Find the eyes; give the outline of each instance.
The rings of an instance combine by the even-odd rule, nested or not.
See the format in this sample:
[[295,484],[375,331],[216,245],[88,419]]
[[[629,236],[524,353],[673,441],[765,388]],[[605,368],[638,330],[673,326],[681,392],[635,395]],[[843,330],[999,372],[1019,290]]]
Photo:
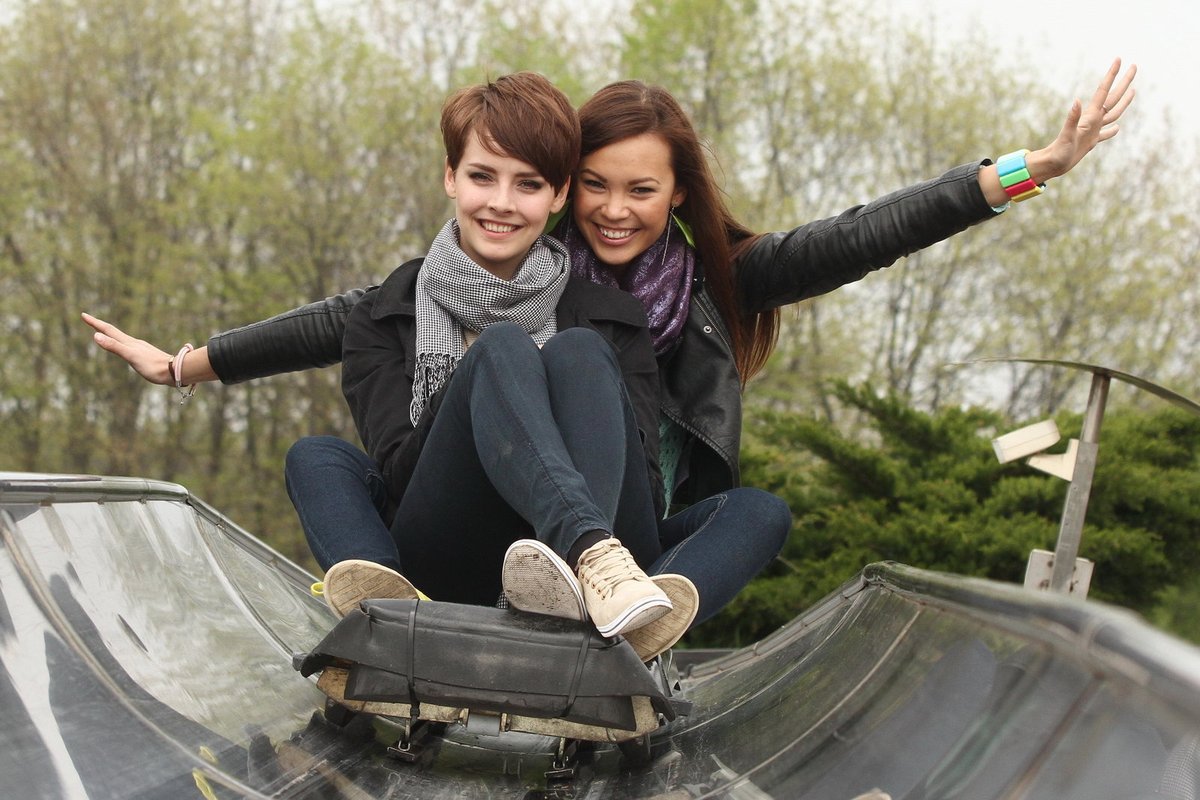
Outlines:
[[[577,183],[589,191],[596,192],[605,192],[608,188],[604,182],[596,178],[586,177],[581,177]],[[642,197],[648,197],[659,193],[659,189],[651,185],[635,185],[629,189],[629,192],[635,196]]]
[[[519,190],[532,194],[539,192],[548,186],[547,182],[541,179],[531,178],[522,178],[517,181],[516,185]],[[468,179],[475,184],[483,186],[489,185],[496,182],[496,176],[491,173],[479,170],[473,170],[468,172]]]

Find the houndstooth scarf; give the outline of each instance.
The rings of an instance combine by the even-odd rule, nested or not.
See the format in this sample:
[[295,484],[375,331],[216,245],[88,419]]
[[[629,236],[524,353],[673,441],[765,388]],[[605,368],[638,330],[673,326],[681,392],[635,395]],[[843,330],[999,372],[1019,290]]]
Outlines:
[[557,331],[555,308],[570,276],[569,260],[565,246],[548,236],[539,237],[510,281],[502,280],[475,263],[460,247],[458,222],[451,218],[436,236],[418,273],[415,287],[417,338],[417,354],[410,419],[415,426],[428,400],[445,384],[465,353],[464,328],[477,332],[496,322],[513,321],[528,333],[540,347]]

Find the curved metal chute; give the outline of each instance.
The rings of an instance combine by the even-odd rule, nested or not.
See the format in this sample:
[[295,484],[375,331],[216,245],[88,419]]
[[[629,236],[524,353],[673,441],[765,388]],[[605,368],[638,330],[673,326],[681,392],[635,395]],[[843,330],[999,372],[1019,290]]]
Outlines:
[[544,798],[569,796],[595,798],[914,798],[1195,799],[1200,771],[1200,651],[1149,627],[1133,614],[1092,602],[889,564],[871,564],[838,591],[768,638],[750,647],[688,666],[677,678],[679,694],[693,703],[692,713],[653,733],[641,766],[614,745],[581,750],[564,778],[558,739],[521,733],[479,734],[456,724],[425,742],[420,758],[396,759],[387,750],[402,734],[400,721],[358,716],[339,726],[325,716],[325,695],[292,668],[292,654],[310,650],[335,623],[332,614],[308,592],[312,577],[176,485],[133,479],[0,473],[0,785],[10,797],[165,798]]
[[1035,357],[985,357],[966,362],[958,362],[951,365],[957,367],[979,365],[993,363],[1026,363],[1038,365],[1061,367],[1090,373],[1095,376],[1116,379],[1159,397],[1186,411],[1200,415],[1200,403],[1149,379],[1126,371],[1111,367],[1073,360]]

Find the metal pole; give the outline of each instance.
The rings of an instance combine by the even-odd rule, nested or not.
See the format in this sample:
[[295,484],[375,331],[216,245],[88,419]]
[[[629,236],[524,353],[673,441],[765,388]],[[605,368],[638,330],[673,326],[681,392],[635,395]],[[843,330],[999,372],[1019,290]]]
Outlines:
[[1056,548],[1050,586],[1050,590],[1065,594],[1069,592],[1082,535],[1082,530],[1098,453],[1098,440],[1111,378],[1107,375],[1094,372],[1087,408],[1079,443],[1076,463],[1064,506]]

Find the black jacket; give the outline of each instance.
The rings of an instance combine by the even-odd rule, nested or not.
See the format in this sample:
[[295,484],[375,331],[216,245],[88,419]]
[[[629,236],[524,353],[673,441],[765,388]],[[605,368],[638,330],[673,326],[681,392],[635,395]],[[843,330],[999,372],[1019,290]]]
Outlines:
[[[378,287],[363,294],[346,323],[342,386],[363,443],[383,474],[393,501],[398,501],[403,495],[440,406],[445,387],[431,398],[414,429],[409,415],[416,357],[415,281],[423,259],[417,259],[400,266]],[[657,511],[662,512],[662,479],[657,460],[659,399],[658,370],[644,310],[634,296],[572,277],[567,283],[556,307],[558,330],[581,326],[597,331],[613,346],[642,436]]]
[[[938,178],[911,186],[835,216],[763,236],[735,267],[739,300],[748,314],[824,294],[996,215],[978,187],[977,174],[986,161],[958,166]],[[740,385],[726,327],[705,287],[702,264],[697,267],[690,310],[680,345],[660,365],[663,412],[691,434],[676,477],[676,501],[685,505],[737,485],[742,411]],[[295,370],[331,365],[341,359],[342,334],[349,311],[367,290],[355,290],[284,313],[265,321],[214,336],[208,343],[210,363],[223,382],[230,383]]]

